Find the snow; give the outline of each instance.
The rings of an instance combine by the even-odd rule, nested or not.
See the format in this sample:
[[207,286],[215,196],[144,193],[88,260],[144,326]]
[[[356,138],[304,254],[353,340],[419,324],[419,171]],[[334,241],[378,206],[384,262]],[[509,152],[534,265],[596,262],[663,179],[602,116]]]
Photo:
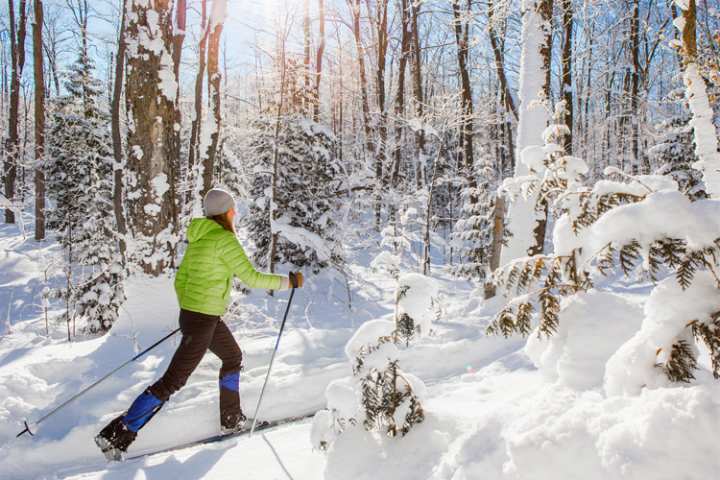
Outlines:
[[703,200],[692,202],[680,192],[669,190],[663,190],[649,195],[640,202],[615,208],[602,217],[579,237],[580,242],[576,243],[570,239],[564,241],[556,236],[556,252],[561,255],[566,255],[579,244],[583,250],[583,260],[598,254],[607,244],[623,245],[635,239],[645,248],[656,241],[666,237],[685,240],[689,248],[694,250],[712,246],[720,231],[720,200]]
[[393,321],[378,319],[366,322],[360,326],[347,343],[345,347],[345,354],[349,362],[354,362],[362,347],[366,345],[375,343],[379,337],[391,335],[395,329],[395,324]]
[[210,16],[209,27],[211,30],[224,23],[227,17],[227,0],[213,0],[211,10]]
[[703,177],[707,191],[711,197],[716,198],[720,197],[720,152],[718,152],[718,133],[713,122],[714,114],[709,102],[705,82],[700,75],[696,63],[692,62],[686,66],[683,78],[686,88],[686,93],[689,106],[692,113],[692,119],[688,124],[693,127],[695,146],[695,152],[699,160],[693,164],[693,167],[703,172]]
[[154,177],[150,182],[153,187],[155,193],[156,199],[161,199],[162,197],[170,188],[168,181],[167,174],[161,173]]
[[[659,280],[657,286],[596,284],[596,288],[563,300],[558,332],[549,339],[532,334],[528,339],[488,337],[482,333],[503,299],[483,303],[474,287],[434,265],[432,278],[411,272],[403,261],[397,263],[400,276],[371,266],[380,248],[363,245],[349,252],[343,276],[331,271],[308,277],[305,287],[296,293],[262,408],[268,419],[315,413],[313,418],[248,437],[107,465],[91,441],[94,434],[165,369],[180,338],[172,338],[39,426],[37,436],[14,439],[24,418],[33,420],[176,327],[178,311],[171,276],[153,279],[133,275],[126,284],[128,300],[110,334],[99,338],[77,338],[67,343],[63,326],[51,320],[63,310],[57,300],[50,300],[50,336],[46,336],[40,300],[47,286],[62,285],[62,270],[50,269],[47,283],[43,272],[61,252],[52,242],[42,246],[19,238],[13,226],[0,225],[0,309],[8,324],[0,349],[0,478],[116,479],[133,478],[233,478],[314,480],[323,479],[541,480],[552,479],[714,479],[720,467],[717,433],[720,428],[720,386],[702,362],[693,383],[668,385],[654,365],[692,319],[705,319],[718,304],[713,275],[699,271],[692,287],[682,292],[673,277]],[[718,200],[689,202],[668,183],[647,176],[626,187],[647,196],[642,202],[614,209],[584,234],[567,242],[587,248],[612,238],[636,237],[645,243],[665,232],[704,246],[720,228]],[[398,286],[408,288],[397,309],[429,323],[409,345],[387,343],[366,359],[364,368],[383,368],[390,359],[397,360],[403,377],[420,400],[426,418],[403,437],[392,438],[364,427],[354,367],[360,349],[394,333]],[[158,449],[217,433],[217,359],[208,354],[184,388],[169,401],[131,447],[130,455]],[[237,296],[225,319],[243,349],[245,369],[241,375],[241,398],[246,411],[255,406],[288,295],[255,293]],[[598,192],[611,191],[617,184],[599,185]],[[393,417],[398,421],[408,405],[401,405]],[[358,422],[339,424],[342,418],[356,418]],[[660,189],[650,194],[643,184]],[[353,302],[347,305],[346,287]]]
[[689,288],[683,290],[673,277],[664,280],[653,290],[645,306],[642,327],[625,343],[617,351],[608,361],[605,382],[605,389],[609,395],[637,395],[644,388],[653,388],[670,386],[668,379],[660,369],[656,368],[656,364],[666,361],[672,346],[678,339],[684,339],[694,345],[694,341],[689,333],[688,322],[695,320],[702,321],[718,310],[717,295],[717,283],[710,272],[696,272],[695,280]]
[[271,219],[271,232],[278,233],[287,240],[297,245],[305,248],[316,253],[317,257],[320,262],[325,262],[330,260],[332,256],[332,248],[320,236],[301,227],[297,227],[289,224],[286,218]]
[[438,287],[433,279],[423,275],[415,273],[408,273],[400,276],[398,283],[398,317],[404,313],[411,317],[414,321],[415,326],[419,327],[421,335],[427,335],[430,331],[432,322],[435,317],[435,306],[437,302],[438,291]]
[[558,331],[550,338],[541,337],[537,329],[529,337],[525,350],[528,356],[549,381],[556,381],[570,388],[585,390],[601,387],[605,376],[606,363],[619,347],[638,331],[642,315],[641,306],[618,294],[593,290],[572,297],[564,301],[561,310]]
[[[523,0],[521,6],[522,12],[522,45],[520,63],[519,88],[519,117],[517,133],[516,150],[519,155],[514,174],[516,180],[532,174],[532,167],[538,167],[539,150],[544,143],[543,134],[550,121],[550,114],[544,98],[543,87],[546,72],[539,52],[544,41],[545,32],[549,27],[536,10],[537,0]],[[536,195],[514,197],[508,208],[507,229],[513,234],[506,247],[502,249],[501,266],[515,259],[526,256],[532,240],[535,223],[539,216],[535,209]]]

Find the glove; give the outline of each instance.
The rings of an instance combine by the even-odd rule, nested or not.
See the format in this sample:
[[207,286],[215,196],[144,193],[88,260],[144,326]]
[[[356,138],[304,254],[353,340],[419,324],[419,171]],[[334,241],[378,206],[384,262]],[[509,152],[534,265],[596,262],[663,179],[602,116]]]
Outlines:
[[303,274],[300,272],[290,272],[288,277],[289,279],[289,284],[291,288],[301,288],[303,285],[304,281]]

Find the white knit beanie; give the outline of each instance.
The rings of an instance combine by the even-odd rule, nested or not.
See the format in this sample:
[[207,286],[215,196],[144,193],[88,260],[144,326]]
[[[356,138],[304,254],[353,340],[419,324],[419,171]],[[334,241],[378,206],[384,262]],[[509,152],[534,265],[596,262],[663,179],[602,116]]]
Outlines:
[[234,200],[231,194],[223,189],[213,188],[207,192],[204,198],[203,204],[205,215],[210,217],[213,216],[223,214],[235,206]]

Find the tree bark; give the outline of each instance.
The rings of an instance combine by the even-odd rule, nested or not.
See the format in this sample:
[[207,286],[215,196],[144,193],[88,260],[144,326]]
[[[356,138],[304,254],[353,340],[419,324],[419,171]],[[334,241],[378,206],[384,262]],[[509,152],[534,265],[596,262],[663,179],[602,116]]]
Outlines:
[[304,42],[304,50],[303,63],[304,67],[303,71],[304,93],[302,101],[302,109],[304,114],[307,115],[312,111],[314,103],[312,96],[315,90],[311,90],[311,32],[310,11],[309,4],[310,0],[304,0],[303,26]]
[[[467,9],[464,13],[460,11],[459,0],[453,0],[452,4],[455,36],[457,47],[457,58],[460,76],[461,96],[462,105],[461,114],[461,140],[464,174],[470,189],[475,188],[477,184],[474,174],[473,128],[473,110],[472,89],[470,81],[468,66],[469,58],[469,22],[463,19],[470,13],[471,4],[470,0],[467,3]],[[477,202],[477,195],[471,194],[468,201],[472,204]]]
[[35,195],[35,240],[39,241],[45,239],[45,177],[43,168],[45,139],[45,85],[44,76],[42,32],[43,26],[43,5],[42,0],[34,0],[33,45],[34,91],[35,142],[35,162],[34,173]]
[[369,104],[367,82],[365,63],[365,51],[362,42],[360,24],[360,0],[347,0],[351,11],[353,24],[352,25],[353,35],[356,47],[360,86],[363,123],[366,144],[365,148],[369,153],[374,151],[369,114]]
[[191,126],[191,134],[189,146],[188,175],[191,181],[191,185],[195,185],[195,174],[194,170],[197,160],[201,158],[199,150],[199,140],[202,128],[203,102],[203,88],[206,63],[206,56],[207,40],[209,32],[207,25],[207,0],[202,0],[201,5],[201,29],[203,33],[199,44],[198,65],[198,70],[195,81],[194,96],[194,106],[195,114]]
[[[411,45],[412,53],[411,57],[412,75],[413,77],[412,84],[415,107],[417,117],[422,119],[424,114],[424,98],[422,86],[422,61],[419,37],[418,18],[420,11],[421,3],[413,1],[410,4],[410,17]],[[416,153],[417,157],[415,167],[416,183],[417,189],[421,188],[423,180],[423,175],[421,158],[425,155],[425,131],[421,129],[415,133],[416,143]]]
[[123,0],[119,35],[115,66],[115,77],[113,88],[111,106],[111,131],[113,146],[114,168],[113,206],[119,237],[119,245],[124,264],[127,250],[126,241],[127,228],[124,208],[123,189],[125,162],[123,154],[120,115],[125,63],[126,43],[125,37],[127,0]]
[[395,102],[395,114],[396,118],[394,159],[391,177],[391,184],[393,189],[397,188],[399,177],[401,163],[402,149],[402,136],[403,128],[401,119],[404,114],[405,106],[404,102],[405,96],[405,75],[407,60],[410,53],[410,17],[409,13],[408,0],[401,0],[401,26],[402,30],[401,37],[401,50],[398,71],[398,83]]
[[[128,73],[126,79],[126,98],[129,104],[130,126],[128,133],[129,156],[126,169],[130,189],[127,202],[130,228],[135,238],[135,260],[145,273],[158,277],[171,262],[174,249],[173,230],[172,165],[176,138],[175,123],[175,113],[177,86],[169,83],[167,78],[174,78],[172,66],[163,61],[164,56],[171,57],[173,33],[171,0],[156,0],[151,7],[144,0],[131,0],[127,27],[128,43]],[[149,38],[154,38],[153,47],[149,48],[144,42]]]
[[496,70],[500,87],[503,104],[508,113],[509,111],[517,121],[518,116],[516,106],[508,85],[504,67],[504,42],[499,39],[495,27],[495,5],[493,0],[488,0],[488,31],[494,58]]
[[[8,135],[5,145],[4,182],[5,196],[10,202],[15,202],[15,184],[17,177],[18,154],[20,146],[19,129],[20,82],[25,62],[25,44],[27,15],[26,0],[20,0],[19,22],[16,26],[15,4],[14,0],[8,0],[8,4],[11,50],[11,67],[10,100],[8,124]],[[8,207],[5,211],[5,223],[12,223],[16,222],[14,210]]]
[[[388,44],[388,34],[387,29],[388,17],[387,13],[389,0],[377,0],[374,24],[377,39],[375,83],[376,103],[378,111],[377,124],[378,139],[374,155],[374,166],[377,188],[374,194],[375,214],[375,230],[380,231],[382,207],[382,193],[387,183],[382,171],[386,161],[387,127],[386,97],[385,82],[386,60]],[[371,12],[369,0],[368,1],[368,12]]]
[[[218,150],[222,120],[221,107],[221,89],[222,75],[219,69],[219,61],[220,41],[223,28],[223,23],[217,19],[211,19],[208,50],[207,72],[208,78],[208,95],[213,117],[213,131],[211,132],[210,143],[204,158],[203,175],[203,185],[202,196],[212,187]],[[217,1],[227,1],[225,0],[214,0]]]
[[181,62],[183,45],[186,34],[187,12],[187,0],[177,0],[176,11],[176,27],[173,38],[172,56],[173,62],[173,70],[176,79],[179,79],[180,66]]
[[[498,195],[495,200],[495,204],[493,212],[493,226],[492,239],[490,251],[489,269],[492,273],[499,268],[500,264],[502,248],[502,243],[504,234],[505,202],[505,198],[501,195]],[[486,279],[484,290],[484,295],[485,299],[493,298],[496,294],[496,289],[494,284],[490,279]]]
[[[632,169],[635,174],[640,173],[641,169],[645,169],[645,166],[640,157],[639,130],[639,97],[640,71],[639,54],[640,46],[639,23],[639,0],[632,0],[632,12],[630,16],[630,31],[629,35],[631,60],[629,99],[630,105],[630,130],[631,150],[633,161]],[[650,173],[648,164],[647,169],[642,173]]]
[[[367,153],[374,154],[375,150],[372,134],[370,121],[369,106],[367,82],[365,64],[365,51],[362,42],[360,24],[361,5],[359,0],[347,0],[352,16],[352,29],[357,53],[362,111],[363,125],[365,137],[365,148]],[[380,207],[381,207],[377,201],[378,191],[374,204],[376,229],[379,229],[379,218],[381,214]],[[380,189],[381,178],[377,178],[377,169],[376,171],[376,189]]]
[[720,152],[718,152],[718,138],[713,120],[713,111],[709,102],[705,82],[698,70],[697,61],[697,48],[696,31],[697,17],[695,0],[688,0],[685,8],[678,2],[678,6],[683,10],[682,35],[682,48],[684,72],[684,82],[686,89],[686,94],[691,113],[695,144],[695,153],[699,161],[694,163],[693,167],[703,172],[703,177],[708,194],[714,199],[720,198]]
[[318,0],[319,14],[319,32],[320,38],[316,56],[315,86],[314,91],[313,117],[315,122],[319,122],[320,110],[320,88],[322,73],[323,59],[325,47],[325,13],[324,0]]
[[571,156],[573,152],[573,138],[574,110],[572,80],[572,65],[573,59],[572,55],[573,31],[574,24],[572,0],[563,0],[563,19],[564,35],[562,55],[561,94],[565,102],[565,123],[569,129],[569,134],[565,136],[564,141],[565,152]]

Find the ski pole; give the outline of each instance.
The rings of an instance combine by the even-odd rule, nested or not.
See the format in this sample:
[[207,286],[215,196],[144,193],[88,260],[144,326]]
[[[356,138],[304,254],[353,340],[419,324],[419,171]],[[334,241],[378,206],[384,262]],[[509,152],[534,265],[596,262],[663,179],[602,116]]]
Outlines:
[[274,349],[272,353],[268,369],[256,407],[250,434],[251,437],[254,432],[256,425],[261,404],[264,394],[270,375],[276,353],[277,353],[280,341],[288,315],[290,307],[295,291],[295,287],[293,287],[291,291],[287,306],[284,315],[276,341]]
[[[71,397],[34,422],[29,423],[34,427],[53,415],[78,398],[90,390],[98,385],[118,371],[130,363],[141,357],[165,341],[178,332],[181,328],[177,328],[149,347],[136,355],[108,373],[98,380]],[[16,435],[16,439],[26,433],[34,436],[27,421],[24,421],[25,429]]]

